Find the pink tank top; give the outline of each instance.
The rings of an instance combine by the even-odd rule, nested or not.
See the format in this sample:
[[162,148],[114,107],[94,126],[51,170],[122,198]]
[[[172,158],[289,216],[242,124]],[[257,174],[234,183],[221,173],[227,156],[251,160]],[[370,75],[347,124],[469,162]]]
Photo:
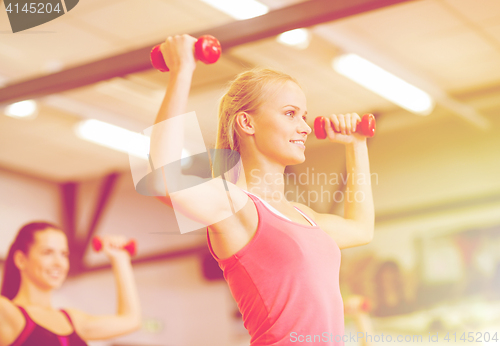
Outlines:
[[227,259],[220,259],[213,253],[207,228],[207,239],[210,251],[219,264],[233,296],[243,317],[244,325],[251,337],[251,346],[290,345],[343,345],[344,325],[344,308],[339,286],[339,271],[341,259],[341,252],[335,241],[318,226],[306,226],[286,219],[272,212],[256,197],[247,193],[256,206],[259,222],[255,235],[246,246]]

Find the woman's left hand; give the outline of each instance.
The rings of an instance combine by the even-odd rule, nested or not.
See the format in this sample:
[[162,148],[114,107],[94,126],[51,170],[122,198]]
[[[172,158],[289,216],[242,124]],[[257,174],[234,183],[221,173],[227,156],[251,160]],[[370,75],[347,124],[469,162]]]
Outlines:
[[363,306],[366,302],[366,297],[359,295],[353,295],[343,300],[345,301],[344,302],[344,313],[347,315],[355,315],[367,313],[368,312],[363,309]]
[[366,142],[366,137],[355,132],[362,118],[356,113],[349,113],[347,114],[334,114],[326,116],[325,127],[327,138],[332,142],[346,144],[357,142]]
[[129,252],[122,248],[128,243],[129,239],[123,236],[119,235],[107,235],[101,236],[102,246],[102,250],[107,256],[110,260],[114,260],[123,257],[130,258]]

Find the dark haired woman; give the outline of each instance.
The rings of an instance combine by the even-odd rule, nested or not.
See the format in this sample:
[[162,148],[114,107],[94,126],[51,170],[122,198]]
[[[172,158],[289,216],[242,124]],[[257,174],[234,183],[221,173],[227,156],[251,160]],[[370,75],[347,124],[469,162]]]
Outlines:
[[69,270],[68,247],[66,235],[55,225],[44,222],[35,222],[24,225],[19,231],[9,250],[5,265],[0,300],[0,346],[40,345],[49,346],[77,346],[86,345],[86,341],[111,338],[137,330],[140,325],[140,308],[129,256],[127,252],[121,249],[126,240],[119,236],[103,237],[103,250],[110,260],[116,280],[118,293],[118,311],[117,315],[101,316],[92,316],[77,310],[59,310],[52,307],[51,298],[53,290],[61,286]]

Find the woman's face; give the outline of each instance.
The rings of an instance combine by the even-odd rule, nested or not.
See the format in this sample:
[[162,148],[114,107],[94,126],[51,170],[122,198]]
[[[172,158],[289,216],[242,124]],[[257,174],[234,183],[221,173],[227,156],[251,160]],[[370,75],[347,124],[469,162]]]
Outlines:
[[[295,82],[287,81],[278,91],[270,95],[260,107],[255,118],[255,142],[258,150],[262,153],[285,165],[291,165],[301,163],[305,160],[304,152],[307,135],[311,133],[311,129],[307,124],[305,120],[307,112],[306,98],[300,87]],[[292,143],[296,140],[303,140],[303,144]]]
[[23,256],[21,263],[21,270],[29,280],[39,287],[45,290],[59,287],[64,281],[67,275],[69,268],[69,255],[67,239],[64,233],[58,230],[52,229],[47,229],[43,231],[35,232],[34,237],[34,242],[30,248],[27,256]]

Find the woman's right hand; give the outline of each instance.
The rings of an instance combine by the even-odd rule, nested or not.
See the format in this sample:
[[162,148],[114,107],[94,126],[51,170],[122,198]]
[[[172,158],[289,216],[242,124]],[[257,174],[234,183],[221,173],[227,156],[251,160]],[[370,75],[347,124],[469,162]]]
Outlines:
[[183,70],[193,72],[196,66],[196,60],[194,52],[194,46],[197,40],[198,39],[186,34],[181,35],[169,36],[164,43],[159,46],[166,64],[168,67],[171,73],[177,73]]
[[130,260],[130,254],[123,247],[128,243],[129,239],[123,236],[117,235],[101,235],[102,249],[103,251],[112,263],[118,259],[122,258],[128,261]]
[[364,305],[367,298],[363,296],[359,295],[352,295],[344,300],[344,313],[350,315],[355,315],[364,314],[368,312],[364,310],[363,305]]

